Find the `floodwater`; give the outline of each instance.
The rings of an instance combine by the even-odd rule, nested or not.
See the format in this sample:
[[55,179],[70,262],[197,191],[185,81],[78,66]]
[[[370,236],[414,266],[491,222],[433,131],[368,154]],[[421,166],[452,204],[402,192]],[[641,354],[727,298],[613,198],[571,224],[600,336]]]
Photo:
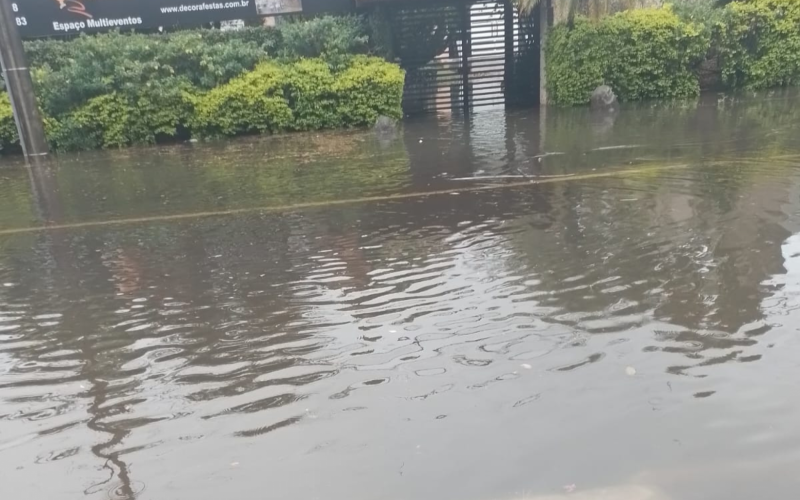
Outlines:
[[793,498],[800,486],[800,396],[800,96],[790,92],[674,104],[626,107],[616,116],[593,116],[588,110],[486,111],[411,121],[392,138],[361,132],[267,138],[225,143],[62,156],[38,176],[8,158],[0,160],[0,499],[218,500],[223,499],[689,500]]

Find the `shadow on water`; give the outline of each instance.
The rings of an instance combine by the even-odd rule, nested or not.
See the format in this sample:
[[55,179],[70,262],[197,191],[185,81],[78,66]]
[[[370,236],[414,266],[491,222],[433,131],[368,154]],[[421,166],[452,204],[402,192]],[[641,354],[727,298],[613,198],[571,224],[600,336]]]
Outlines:
[[[407,123],[394,141],[361,132],[278,137],[225,143],[62,156],[38,176],[11,162],[0,170],[0,229],[75,223],[448,190],[440,194],[299,209],[30,232],[0,236],[0,494],[35,498],[210,499],[233,495],[276,498],[580,498],[649,499],[772,498],[795,491],[800,403],[785,397],[798,381],[795,373],[800,280],[800,117],[793,92],[752,97],[623,108],[619,115],[598,117],[583,109],[475,113],[467,122],[443,116]],[[457,191],[462,187],[565,175],[556,182],[479,191]],[[577,175],[634,167],[636,174],[586,178]]]

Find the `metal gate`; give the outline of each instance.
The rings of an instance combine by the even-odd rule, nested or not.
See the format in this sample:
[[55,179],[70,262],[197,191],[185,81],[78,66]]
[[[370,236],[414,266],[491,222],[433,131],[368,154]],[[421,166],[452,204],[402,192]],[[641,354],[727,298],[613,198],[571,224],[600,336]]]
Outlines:
[[443,109],[463,109],[467,112],[475,106],[524,102],[533,102],[533,97],[538,94],[538,30],[529,17],[521,22],[509,2],[492,0],[462,1],[455,0],[445,3],[391,3],[389,14],[393,29],[393,41],[394,51],[401,65],[407,71],[403,102],[404,112],[409,115]]

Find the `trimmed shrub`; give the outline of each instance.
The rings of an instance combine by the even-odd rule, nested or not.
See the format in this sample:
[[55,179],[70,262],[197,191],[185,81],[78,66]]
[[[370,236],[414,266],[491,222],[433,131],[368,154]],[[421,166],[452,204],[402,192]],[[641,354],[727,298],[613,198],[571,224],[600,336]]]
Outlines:
[[287,68],[284,87],[289,104],[294,113],[292,128],[296,130],[308,130],[325,128],[366,126],[374,124],[378,116],[385,115],[397,119],[402,117],[402,97],[404,73],[398,66],[379,59],[365,56],[355,56],[341,72],[332,72],[327,64],[321,59],[307,59]]
[[621,99],[629,101],[651,98],[674,98],[698,95],[699,87],[695,69],[709,50],[710,35],[698,24],[681,20],[668,6],[656,9],[639,9],[622,12],[594,22],[584,18],[577,18],[574,26],[561,25],[554,28],[549,37],[546,49],[547,65],[547,84],[552,100],[559,104],[582,104],[588,102],[591,91],[600,84],[609,84]]
[[135,96],[114,92],[90,99],[86,104],[62,117],[50,138],[56,148],[62,150],[76,150],[121,147],[137,144],[153,144],[160,140],[174,140],[180,137],[185,125],[193,115],[191,87],[179,84],[174,86],[164,87],[150,86]]
[[0,93],[0,150],[5,149],[12,145],[18,143],[18,136],[16,127],[13,116],[12,108],[7,94],[3,92],[4,93]]
[[[254,69],[208,91],[200,90],[185,78],[174,77],[144,82],[139,90],[112,91],[88,98],[78,106],[46,119],[47,132],[53,147],[60,150],[75,150],[120,147],[186,139],[192,136],[212,138],[258,133],[372,125],[380,114],[400,119],[404,73],[397,65],[369,56],[354,56],[343,70],[336,72],[323,59],[307,59],[292,63],[262,62]],[[17,136],[7,95],[3,92],[0,96],[0,149],[16,145]]]
[[[20,147],[16,124],[13,115],[13,111],[8,94],[4,92],[0,92],[0,154],[9,151],[17,151],[21,149]],[[57,132],[59,125],[57,121],[45,115],[43,117],[45,133],[50,137]]]
[[253,71],[209,92],[194,98],[194,116],[189,123],[193,133],[202,137],[215,137],[289,130],[312,130],[326,128],[372,125],[380,114],[400,118],[404,73],[398,66],[376,58],[359,56],[352,58],[346,69],[334,73],[325,61],[318,59],[307,59],[286,66],[273,63],[262,63]]
[[348,59],[354,55],[361,54],[366,54],[370,52],[370,38],[367,33],[367,26],[363,19],[357,16],[344,16],[338,17],[325,16],[312,19],[286,23],[279,26],[282,38],[281,56],[287,59],[294,60],[304,58],[321,58],[335,68],[340,68],[346,65]]
[[796,0],[752,0],[745,2],[732,2],[726,8],[720,39],[720,54],[722,65],[722,79],[728,86],[755,89],[776,86],[794,85],[800,83],[800,3]]
[[572,30],[566,25],[556,26],[548,36],[546,47],[546,84],[550,99],[553,103],[565,105],[585,104],[589,102],[591,90],[604,83],[608,55],[604,53],[604,43],[600,43],[601,39],[598,25],[584,18],[577,18]]
[[338,95],[338,104],[337,113],[341,116],[342,124],[350,127],[372,125],[379,115],[383,115],[397,119],[402,118],[402,98],[405,73],[397,65],[391,64],[379,59],[361,56],[354,59],[348,68],[336,77],[335,91]]
[[292,122],[292,112],[283,94],[284,69],[273,63],[262,63],[251,72],[245,74],[195,99],[195,113],[190,122],[191,129],[203,137],[216,137],[255,133],[274,132],[288,128]]
[[223,44],[204,43],[201,31],[176,33],[165,36],[111,33],[91,36],[83,35],[67,42],[59,41],[28,42],[27,46],[40,101],[49,114],[56,115],[70,111],[95,97],[112,93],[135,95],[150,85],[176,86],[178,78],[202,89],[211,89],[252,68],[260,61],[266,58],[266,54],[254,43],[235,39]]
[[327,128],[334,128],[343,126],[341,117],[337,110],[337,94],[335,88],[335,78],[328,64],[320,59],[306,59],[288,67],[284,74],[284,85],[285,95],[294,114],[294,119],[291,127],[295,130],[311,130]]

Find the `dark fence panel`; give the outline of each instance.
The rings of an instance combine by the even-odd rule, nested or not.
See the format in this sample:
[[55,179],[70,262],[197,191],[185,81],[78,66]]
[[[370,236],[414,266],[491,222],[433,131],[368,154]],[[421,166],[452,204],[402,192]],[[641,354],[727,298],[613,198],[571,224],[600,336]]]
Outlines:
[[530,17],[520,21],[508,2],[489,0],[466,1],[453,0],[442,2],[382,2],[382,8],[386,9],[391,23],[394,53],[407,73],[403,104],[405,113],[411,115],[443,109],[461,108],[467,111],[477,106],[497,104],[535,103],[534,95],[538,95],[538,32]]

